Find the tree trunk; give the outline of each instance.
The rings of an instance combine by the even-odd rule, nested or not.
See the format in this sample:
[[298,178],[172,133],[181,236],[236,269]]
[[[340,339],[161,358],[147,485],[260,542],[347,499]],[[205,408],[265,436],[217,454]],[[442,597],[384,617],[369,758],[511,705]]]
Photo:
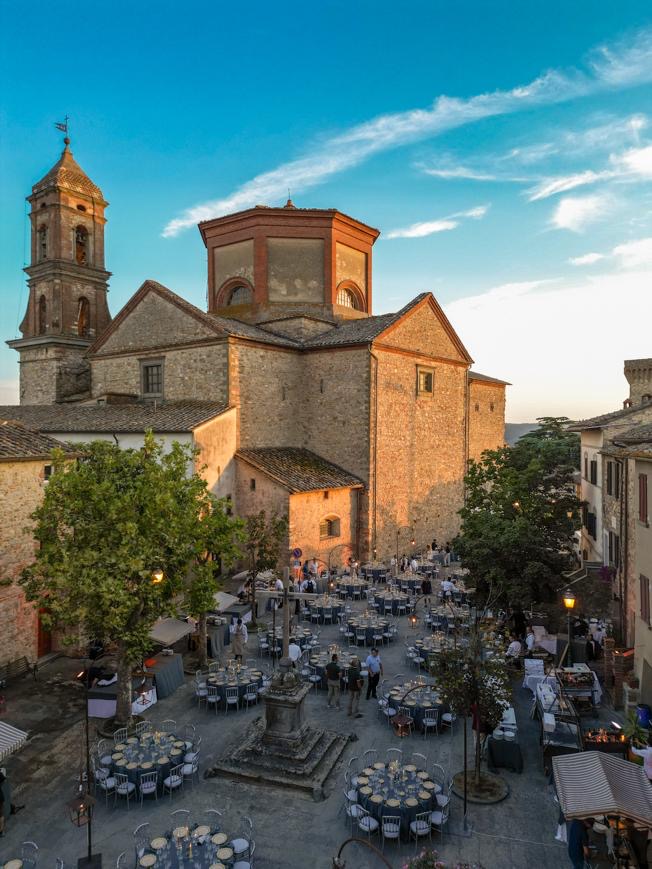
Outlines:
[[199,645],[198,652],[198,661],[200,669],[206,669],[208,664],[207,647],[207,627],[206,612],[199,614],[198,625],[198,641]]
[[115,719],[118,726],[127,726],[132,716],[132,667],[131,663],[128,659],[124,643],[118,641],[117,648],[117,693],[116,712]]
[[477,787],[480,783],[481,753],[481,731],[479,726],[477,733],[476,747],[475,754],[475,763],[474,780]]

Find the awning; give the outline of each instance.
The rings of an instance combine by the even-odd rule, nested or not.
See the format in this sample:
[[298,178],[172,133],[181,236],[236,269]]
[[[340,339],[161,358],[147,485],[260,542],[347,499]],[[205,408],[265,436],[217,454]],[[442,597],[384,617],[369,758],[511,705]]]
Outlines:
[[553,757],[554,780],[561,809],[566,819],[597,817],[602,815],[619,816],[652,827],[652,787],[642,767],[614,755],[591,751]]
[[170,646],[188,634],[192,632],[193,628],[186,622],[173,618],[164,618],[158,620],[151,629],[149,636],[156,642],[164,646]]
[[225,592],[218,592],[214,594],[215,607],[216,611],[222,612],[227,610],[235,604],[241,603],[237,597]]
[[3,760],[21,747],[27,741],[28,733],[0,721],[0,761]]

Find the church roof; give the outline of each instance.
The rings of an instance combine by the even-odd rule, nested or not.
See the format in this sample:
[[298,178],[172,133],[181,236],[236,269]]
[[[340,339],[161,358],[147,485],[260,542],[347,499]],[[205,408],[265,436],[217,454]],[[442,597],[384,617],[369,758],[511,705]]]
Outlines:
[[38,431],[27,427],[17,420],[0,418],[0,461],[23,460],[48,459],[53,449],[62,449],[66,452],[72,454],[72,450],[64,444]]
[[0,406],[0,419],[16,419],[44,432],[65,434],[79,433],[83,434],[104,433],[143,433],[150,429],[155,433],[180,433],[191,432],[200,425],[224,412],[226,405],[218,402],[200,401],[156,402],[135,401],[121,404],[75,404]]
[[43,178],[32,187],[33,195],[49,188],[60,187],[98,198],[103,199],[102,190],[95,184],[91,180],[81,168],[74,158],[68,144],[66,144],[60,158]]
[[244,460],[281,484],[292,493],[307,492],[318,490],[342,488],[359,488],[364,485],[361,480],[338,466],[333,464],[307,449],[283,447],[284,448],[246,448],[236,451],[236,457]]
[[492,383],[498,385],[513,385],[506,381],[502,380],[470,370],[468,373],[469,379],[477,381],[482,382]]

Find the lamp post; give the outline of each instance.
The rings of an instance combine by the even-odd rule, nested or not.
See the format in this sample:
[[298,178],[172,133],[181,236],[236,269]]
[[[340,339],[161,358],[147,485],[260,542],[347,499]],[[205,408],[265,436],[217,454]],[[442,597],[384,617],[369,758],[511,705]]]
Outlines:
[[563,592],[563,601],[567,612],[568,634],[568,654],[567,658],[569,666],[572,665],[571,642],[571,613],[574,608],[576,599],[569,587]]
[[[90,660],[86,668],[85,681],[85,693],[84,697],[85,707],[85,768],[86,783],[80,782],[78,795],[66,804],[70,815],[71,822],[80,827],[85,825],[87,829],[87,856],[78,859],[78,869],[96,869],[102,866],[102,859],[101,854],[92,854],[92,817],[95,800],[90,793],[90,782],[91,778],[88,699],[90,676]],[[84,675],[83,671],[78,678]]]

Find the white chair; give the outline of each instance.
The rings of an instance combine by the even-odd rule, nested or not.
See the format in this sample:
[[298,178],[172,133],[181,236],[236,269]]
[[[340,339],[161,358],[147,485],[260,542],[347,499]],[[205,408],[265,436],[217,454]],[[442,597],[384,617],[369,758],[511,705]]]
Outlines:
[[440,836],[443,836],[444,829],[449,820],[450,804],[450,799],[445,805],[432,812],[430,817],[431,827],[436,829],[439,832]]
[[195,743],[196,737],[196,727],[192,724],[188,723],[184,725],[183,733],[182,737],[185,743],[186,751],[190,751],[193,747]]
[[115,793],[116,781],[115,777],[109,775],[107,771],[102,768],[94,771],[94,783],[96,792],[98,788],[105,794],[105,805],[108,806],[108,795],[114,795],[114,803],[115,801]]
[[232,869],[252,869],[253,865],[253,857],[255,850],[256,845],[253,839],[250,842],[249,855],[249,859],[243,860],[239,860],[233,864]]
[[206,702],[207,708],[213,707],[215,711],[215,714],[217,714],[217,709],[221,701],[221,696],[217,686],[209,685],[207,689]]
[[407,724],[410,732],[413,732],[415,723],[412,715],[410,707],[404,706],[398,706],[398,713],[403,716],[407,719]]
[[381,697],[378,701],[378,708],[379,712],[384,718],[387,721],[388,725],[391,725],[391,720],[397,713],[397,709],[391,706],[388,700]]
[[395,840],[400,846],[400,840],[401,820],[400,816],[383,815],[381,819],[381,837],[382,847],[384,851],[384,844],[386,839],[391,840]]
[[165,734],[171,734],[175,733],[176,729],[176,721],[172,719],[165,719],[161,722],[160,731]]
[[386,763],[388,764],[394,761],[401,763],[403,753],[401,749],[391,748],[386,750],[385,757],[386,755]]
[[222,814],[220,811],[213,809],[207,809],[203,812],[208,816],[208,825],[210,828],[211,835],[220,832],[222,823]]
[[455,714],[451,712],[446,712],[441,715],[441,721],[442,727],[446,727],[450,728],[452,733],[452,731],[454,724],[457,719]]
[[33,841],[26,841],[22,843],[21,850],[21,858],[25,869],[31,869],[37,865],[39,847]]
[[141,804],[142,807],[143,803],[144,797],[154,795],[156,800],[158,799],[158,772],[152,772],[139,774],[139,789]]
[[371,835],[379,830],[379,823],[372,817],[368,811],[361,807],[359,807],[360,811],[358,812],[357,823],[358,827],[361,832],[366,833],[370,840]]
[[140,722],[136,725],[135,730],[136,736],[140,737],[143,734],[152,730],[152,724],[149,720],[145,720]]
[[239,689],[236,687],[227,687],[225,697],[226,702],[225,705],[225,715],[228,711],[229,707],[233,707],[237,711],[239,707]]
[[135,784],[128,779],[127,775],[116,773],[115,777],[114,806],[118,797],[126,797],[127,809],[129,809],[129,804],[131,796],[135,793],[136,788]]
[[417,814],[414,820],[409,824],[409,833],[410,841],[414,836],[415,842],[415,851],[417,847],[419,838],[427,836],[431,841],[432,835],[431,814],[435,813],[423,812]]
[[115,730],[113,736],[114,744],[118,744],[125,741],[127,738],[127,728],[123,727]]
[[199,757],[196,753],[195,756],[190,762],[185,762],[182,766],[182,774],[184,781],[189,779],[194,789],[194,782],[195,776],[199,784]]
[[190,811],[185,809],[178,809],[170,813],[170,816],[172,820],[172,828],[188,828],[190,825]]
[[310,621],[313,623],[319,623],[320,619],[320,614],[318,608],[315,607],[310,609]]
[[443,787],[442,792],[436,793],[436,801],[439,809],[442,809],[446,806],[450,804],[450,796],[452,788],[452,781],[450,781]]
[[432,766],[432,780],[437,785],[436,792],[442,792],[447,784],[448,778],[446,771],[441,765],[435,762]]
[[185,753],[184,758],[184,763],[191,763],[199,755],[202,739],[200,735],[195,741],[191,749]]
[[316,666],[309,666],[310,672],[309,681],[312,687],[316,690],[322,683],[322,678],[317,672]]
[[423,754],[419,752],[413,752],[410,759],[410,763],[417,766],[421,770],[426,770],[428,765],[428,761],[427,757]]
[[219,672],[220,666],[219,661],[211,661],[208,665],[208,674],[211,675]]
[[369,749],[363,752],[363,756],[362,763],[364,767],[372,767],[375,762],[377,761],[378,753],[376,749]]
[[258,700],[258,688],[256,683],[250,683],[246,685],[244,694],[243,699],[246,703],[248,709],[250,704],[257,704]]
[[126,869],[127,863],[126,852],[122,852],[118,857],[116,861],[116,869]]
[[194,685],[194,691],[197,702],[198,707],[201,707],[202,702],[207,703],[207,699],[209,687],[205,681],[200,681],[195,678]]
[[344,774],[345,785],[344,792],[346,799],[351,803],[355,803],[357,800],[357,791],[356,787],[352,786],[348,770]]
[[133,832],[136,860],[136,865],[138,865],[138,861],[144,854],[149,846],[150,840],[151,838],[149,834],[149,823],[141,823]]
[[182,772],[184,764],[179,764],[176,766],[171,768],[169,775],[163,780],[163,794],[168,790],[170,797],[170,801],[172,798],[173,792],[183,787],[183,772]]
[[331,607],[324,607],[322,614],[323,623],[326,624],[326,623],[331,624],[333,623],[333,611]]
[[356,645],[360,645],[361,644],[366,647],[367,643],[366,636],[366,629],[356,629],[355,633]]
[[253,823],[248,816],[242,816],[243,828],[240,836],[231,840],[230,845],[234,852],[233,856],[235,861],[237,861],[250,858],[253,832]]
[[439,719],[437,711],[434,709],[425,709],[422,725],[423,737],[427,736],[428,731],[434,729],[437,734],[439,733]]

